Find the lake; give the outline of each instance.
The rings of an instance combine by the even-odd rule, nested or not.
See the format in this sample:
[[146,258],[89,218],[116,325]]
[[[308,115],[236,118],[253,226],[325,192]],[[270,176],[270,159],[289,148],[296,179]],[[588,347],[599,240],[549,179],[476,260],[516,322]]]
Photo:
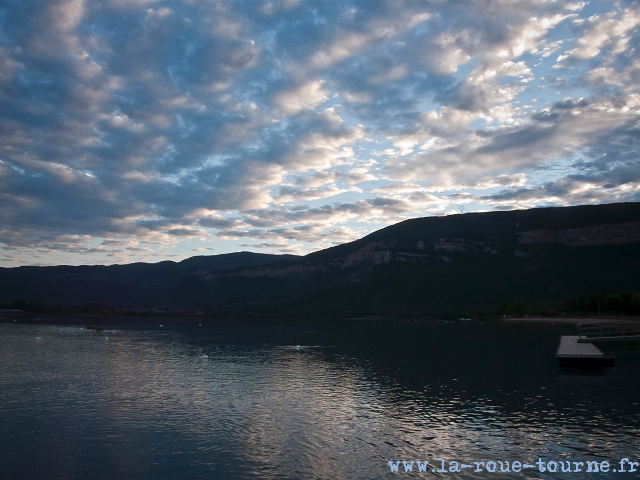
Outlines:
[[[574,334],[573,325],[480,323],[471,321],[314,320],[310,321],[179,319],[122,319],[102,320],[105,331],[93,332],[81,327],[95,320],[45,319],[28,323],[0,322],[0,479],[290,479],[465,478],[637,478],[638,473],[617,471],[623,458],[640,463],[640,354],[618,352],[616,367],[592,370],[559,368],[555,355],[561,334]],[[587,462],[609,470],[605,473],[586,473]],[[541,460],[556,472],[525,467]],[[410,461],[430,462],[423,473]],[[398,472],[391,473],[390,461],[398,465]],[[568,461],[572,473],[561,473]],[[402,460],[412,467],[412,473],[406,472]]]

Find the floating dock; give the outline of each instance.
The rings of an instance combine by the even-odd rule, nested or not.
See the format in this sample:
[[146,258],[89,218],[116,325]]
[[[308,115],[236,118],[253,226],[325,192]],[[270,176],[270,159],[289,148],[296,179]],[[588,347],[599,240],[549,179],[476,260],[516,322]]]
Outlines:
[[587,323],[577,323],[576,328],[580,336],[578,342],[583,343],[597,341],[636,341],[640,340],[640,322],[634,321],[603,321],[605,322]]
[[560,366],[571,366],[600,367],[613,366],[615,363],[615,355],[606,354],[591,343],[583,343],[579,342],[580,336],[562,336],[559,345],[556,356],[559,360]]

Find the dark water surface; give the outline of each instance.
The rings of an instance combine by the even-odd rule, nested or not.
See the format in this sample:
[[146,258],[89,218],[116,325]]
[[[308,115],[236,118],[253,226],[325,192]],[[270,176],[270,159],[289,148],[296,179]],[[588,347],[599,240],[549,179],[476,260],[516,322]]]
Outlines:
[[[90,332],[77,326],[0,323],[0,479],[337,479],[416,478],[638,478],[638,473],[612,473],[623,457],[640,462],[640,354],[618,353],[616,367],[599,370],[560,369],[554,356],[561,334],[573,334],[573,326],[429,321],[282,321],[183,319],[153,319],[146,325],[114,325],[101,332]],[[476,473],[471,469],[444,473],[432,472],[432,465],[442,468],[438,457],[449,463],[564,461],[609,461],[610,473],[542,473],[532,468],[520,473]],[[428,472],[405,473],[401,462],[398,473],[390,472],[388,461],[430,461]],[[201,360],[200,349],[210,357]]]

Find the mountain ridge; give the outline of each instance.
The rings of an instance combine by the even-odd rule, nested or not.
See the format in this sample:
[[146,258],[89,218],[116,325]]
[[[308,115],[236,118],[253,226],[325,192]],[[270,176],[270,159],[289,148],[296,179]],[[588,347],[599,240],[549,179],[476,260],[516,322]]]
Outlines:
[[161,308],[205,311],[213,313],[234,312],[255,315],[344,316],[389,315],[427,316],[449,311],[473,312],[507,302],[544,302],[579,294],[592,289],[616,290],[640,289],[637,272],[640,267],[640,203],[613,204],[530,209],[410,219],[376,231],[360,239],[302,256],[260,254],[248,252],[194,257],[178,262],[100,266],[17,267],[0,270],[0,303],[9,304],[21,298],[61,304],[96,302],[121,308]]

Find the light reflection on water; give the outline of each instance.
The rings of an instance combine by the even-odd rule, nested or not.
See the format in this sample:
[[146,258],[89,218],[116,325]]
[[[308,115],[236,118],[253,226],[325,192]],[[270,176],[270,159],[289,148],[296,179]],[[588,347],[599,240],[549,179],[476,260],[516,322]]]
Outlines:
[[[460,462],[511,460],[607,460],[612,464],[625,456],[638,462],[640,423],[640,355],[621,355],[614,369],[587,371],[558,369],[554,355],[560,335],[572,333],[570,327],[431,322],[298,322],[214,321],[199,327],[189,319],[157,326],[115,326],[98,333],[75,326],[0,324],[0,478],[229,478],[294,479],[389,478],[410,474],[389,472],[388,460],[435,460],[439,457]],[[576,478],[574,474],[502,474],[501,478]],[[467,470],[462,474],[446,473],[445,478],[487,478]],[[210,358],[200,359],[200,348]]]

